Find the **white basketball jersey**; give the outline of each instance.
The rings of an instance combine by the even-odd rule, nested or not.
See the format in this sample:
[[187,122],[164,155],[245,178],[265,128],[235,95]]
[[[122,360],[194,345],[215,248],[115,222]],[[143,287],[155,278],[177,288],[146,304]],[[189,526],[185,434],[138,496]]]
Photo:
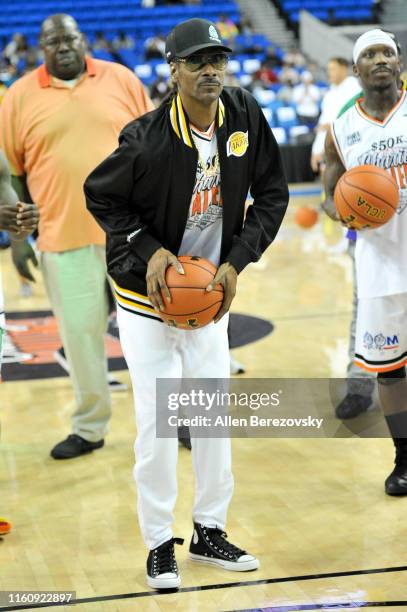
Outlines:
[[358,102],[332,123],[332,131],[335,143],[346,170],[365,164],[373,165],[386,169],[396,181],[399,187],[400,195],[398,210],[391,220],[382,227],[358,232],[355,252],[358,293],[358,298],[370,298],[407,292],[407,131],[407,93],[403,91],[401,98],[382,122],[367,115]]

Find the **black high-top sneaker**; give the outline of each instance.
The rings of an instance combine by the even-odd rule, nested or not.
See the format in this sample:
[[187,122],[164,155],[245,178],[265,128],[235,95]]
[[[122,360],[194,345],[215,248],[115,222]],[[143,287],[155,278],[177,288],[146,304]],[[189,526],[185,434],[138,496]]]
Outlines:
[[227,534],[218,528],[210,528],[198,523],[194,523],[194,529],[189,551],[191,560],[218,566],[231,571],[246,571],[258,569],[260,565],[258,559],[232,544],[227,539]]
[[407,495],[407,438],[393,438],[394,444],[396,449],[395,468],[385,481],[385,492],[389,495],[399,496],[402,495]]
[[172,538],[149,552],[147,563],[147,583],[151,588],[158,589],[171,589],[178,588],[181,582],[175,557],[174,548],[174,544],[183,544],[184,540],[180,538]]

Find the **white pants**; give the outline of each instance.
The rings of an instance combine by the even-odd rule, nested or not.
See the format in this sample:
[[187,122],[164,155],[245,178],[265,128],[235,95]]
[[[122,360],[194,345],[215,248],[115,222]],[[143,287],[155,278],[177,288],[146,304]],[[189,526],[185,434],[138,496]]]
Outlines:
[[[147,547],[152,550],[172,537],[173,511],[177,494],[176,470],[178,453],[178,438],[156,438],[156,378],[229,378],[230,368],[227,332],[228,316],[224,316],[219,323],[190,331],[171,328],[160,322],[127,311],[118,306],[117,316],[121,343],[132,381],[136,411],[137,437],[135,445],[136,462],[134,472],[138,493],[138,512],[140,528]],[[196,487],[194,506],[192,516],[193,520],[211,527],[225,528],[227,511],[233,492],[233,478],[231,470],[231,444],[229,438],[192,438],[192,458]]]

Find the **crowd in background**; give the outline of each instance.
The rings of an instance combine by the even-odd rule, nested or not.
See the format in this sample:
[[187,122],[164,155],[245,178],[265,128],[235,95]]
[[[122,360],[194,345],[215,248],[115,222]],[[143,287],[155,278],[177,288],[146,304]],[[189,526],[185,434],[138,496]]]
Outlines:
[[[259,99],[263,91],[272,92],[271,97],[278,103],[295,107],[298,122],[312,128],[316,125],[320,111],[323,94],[326,88],[323,75],[319,73],[316,65],[307,61],[299,49],[292,49],[284,54],[271,43],[269,47],[265,48],[258,45],[253,37],[255,33],[249,19],[243,16],[240,23],[235,23],[225,15],[220,15],[217,24],[223,38],[233,49],[235,55],[243,54],[253,60],[247,72],[238,74],[232,59],[226,77],[226,86],[241,86],[251,91]],[[6,90],[16,79],[37,67],[42,61],[42,53],[38,47],[29,43],[23,34],[15,33],[11,40],[3,40],[3,49],[0,62],[0,102]],[[126,32],[119,32],[112,38],[108,37],[102,32],[97,32],[93,38],[87,41],[90,53],[108,52],[114,60],[121,62],[120,49],[133,50],[137,40]],[[144,61],[161,60],[165,61],[165,33],[158,33],[144,41]],[[151,97],[157,106],[168,93],[171,86],[167,75],[165,71],[148,84]]]

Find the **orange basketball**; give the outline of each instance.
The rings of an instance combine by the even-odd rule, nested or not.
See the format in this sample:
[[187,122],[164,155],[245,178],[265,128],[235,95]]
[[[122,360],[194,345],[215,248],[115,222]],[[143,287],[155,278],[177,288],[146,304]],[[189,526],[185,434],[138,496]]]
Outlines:
[[334,195],[335,206],[342,220],[349,228],[359,230],[368,228],[373,229],[379,227],[388,222],[395,213],[397,209],[399,198],[399,189],[396,182],[388,171],[372,165],[363,165],[351,169],[343,174],[337,183]]
[[4,518],[0,518],[0,536],[2,536],[6,535],[10,532],[12,527],[11,523]]
[[166,273],[166,282],[171,294],[171,304],[164,300],[165,311],[159,313],[161,318],[170,325],[177,328],[191,330],[205,326],[212,321],[220,309],[223,299],[223,287],[218,283],[212,292],[206,292],[206,288],[215,276],[217,269],[209,260],[196,256],[179,256],[179,260],[183,267],[185,274],[179,274],[172,265],[168,267]]
[[318,212],[313,208],[307,206],[303,206],[296,209],[295,216],[295,221],[300,227],[305,228],[309,228],[313,227],[316,223],[318,219]]

